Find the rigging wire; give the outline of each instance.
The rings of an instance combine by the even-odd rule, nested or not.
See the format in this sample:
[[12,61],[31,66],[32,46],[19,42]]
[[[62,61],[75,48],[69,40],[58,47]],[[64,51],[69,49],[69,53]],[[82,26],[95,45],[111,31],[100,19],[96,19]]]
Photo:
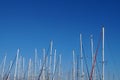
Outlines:
[[99,39],[97,48],[95,53],[94,60],[93,62],[91,71],[90,76],[90,80],[92,80],[93,69],[94,69],[97,57],[98,53],[98,49],[99,49],[102,36],[102,31],[100,34],[100,38]]

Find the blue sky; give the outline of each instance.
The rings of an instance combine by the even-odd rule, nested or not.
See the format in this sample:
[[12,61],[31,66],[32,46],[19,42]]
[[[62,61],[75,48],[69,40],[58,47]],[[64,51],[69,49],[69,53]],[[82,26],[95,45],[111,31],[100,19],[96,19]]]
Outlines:
[[[48,48],[51,39],[55,43],[53,44],[55,49],[56,48],[58,52],[58,53],[62,53],[63,57],[63,59],[67,64],[71,63],[72,51],[74,48],[77,55],[78,53],[79,55],[79,34],[82,33],[83,35],[83,44],[90,46],[89,44],[90,44],[89,38],[92,33],[94,36],[95,45],[97,42],[98,36],[100,32],[102,27],[100,26],[104,25],[105,27],[105,59],[107,62],[107,67],[111,72],[112,73],[120,73],[119,68],[120,62],[119,64],[120,58],[119,60],[120,52],[119,46],[120,42],[119,29],[120,25],[119,20],[120,22],[120,2],[115,0],[114,1],[110,0],[84,0],[86,1],[78,0],[58,0],[60,1],[52,0],[42,0],[38,1],[32,0],[18,0],[20,1],[14,0],[3,0],[5,1],[0,1],[0,60],[2,60],[6,52],[9,57],[8,60],[13,58],[15,55],[18,48],[20,48],[21,52],[21,54],[27,58],[34,56],[34,49],[37,48],[39,53],[40,53],[39,56],[41,56],[41,49],[44,48]],[[89,47],[85,47],[87,51]],[[86,54],[90,56],[90,52],[89,54]]]

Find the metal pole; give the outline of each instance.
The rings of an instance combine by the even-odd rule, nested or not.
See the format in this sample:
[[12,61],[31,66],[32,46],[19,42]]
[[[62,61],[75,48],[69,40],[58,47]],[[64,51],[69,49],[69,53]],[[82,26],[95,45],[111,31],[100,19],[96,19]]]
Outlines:
[[59,56],[59,74],[58,72],[59,79],[57,80],[62,80],[61,77],[61,53]]
[[102,80],[104,80],[104,26],[102,29]]
[[16,80],[17,75],[18,63],[19,52],[19,48],[17,51],[16,63],[14,76],[14,80]]
[[52,51],[53,41],[51,41],[50,46],[50,59],[49,72],[49,79],[51,80],[52,71],[51,67],[52,69]]
[[[43,74],[42,77],[43,75],[43,80],[47,80],[45,78],[45,63],[43,66]],[[43,62],[45,62],[45,47],[43,50]]]
[[5,55],[3,64],[2,75],[2,80],[4,76],[4,72],[6,61],[6,55]]
[[81,50],[80,54],[81,58],[80,57],[81,61],[81,69],[82,73],[81,76],[81,80],[84,80],[84,76],[83,63],[83,59],[82,46],[82,34],[80,34],[80,50]]
[[34,76],[34,80],[36,80],[36,76],[38,75],[36,75],[37,63],[37,49],[35,49],[35,65]]
[[[53,74],[55,74],[55,70],[56,60],[56,50],[55,48],[54,57],[54,65]],[[53,80],[55,80],[55,76],[54,75]]]
[[[91,37],[91,47],[92,59],[92,65],[94,62],[94,56],[93,43],[93,36],[91,34],[90,39]],[[93,70],[93,80],[95,80],[95,67]]]
[[75,53],[73,49],[73,80],[75,80]]

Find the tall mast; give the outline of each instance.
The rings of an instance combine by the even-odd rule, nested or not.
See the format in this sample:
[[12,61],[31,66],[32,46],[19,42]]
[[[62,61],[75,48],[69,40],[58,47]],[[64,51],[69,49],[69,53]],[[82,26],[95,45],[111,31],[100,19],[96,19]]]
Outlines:
[[[40,58],[39,63],[39,72],[42,68],[42,63]],[[42,77],[40,77],[40,80],[42,80]]]
[[[92,65],[94,62],[94,56],[93,43],[93,36],[91,34],[90,38],[91,42],[91,47],[92,59]],[[95,80],[95,76],[94,71],[96,69],[93,69],[93,80]]]
[[6,60],[6,55],[5,55],[3,64],[2,75],[2,80],[4,76],[4,72]]
[[77,68],[76,72],[77,72],[76,76],[76,80],[79,80],[80,78],[80,66],[79,62],[80,58],[79,59],[80,56],[78,54],[77,59],[77,63],[76,61],[77,65],[76,64]]
[[52,71],[52,53],[53,41],[51,41],[50,46],[50,59],[49,72],[49,79],[51,80],[51,77],[52,73],[51,75]]
[[102,80],[104,80],[104,26],[102,29]]
[[30,57],[28,67],[28,79],[26,80],[31,80],[32,78],[32,61]]
[[59,78],[58,80],[62,80],[61,77],[61,71],[62,73],[61,68],[61,53],[59,56],[59,70],[58,77],[59,75],[58,79]]
[[22,76],[24,80],[25,76],[25,74],[24,76],[25,72],[25,60],[23,56],[22,61]]
[[[48,80],[50,79],[50,66],[48,65],[50,65],[48,60],[49,60],[47,55],[46,53],[45,60],[45,68],[46,70],[45,75],[45,79]],[[41,65],[41,67],[42,67],[42,66]]]
[[[45,65],[47,64],[44,64],[43,67],[43,74],[42,77],[43,75],[43,80],[45,80]],[[45,47],[43,50],[43,62],[45,62]]]
[[81,69],[82,73],[81,76],[81,80],[84,80],[84,76],[83,63],[83,59],[82,46],[82,34],[80,34],[80,48],[81,52],[80,53],[81,65]]
[[72,74],[73,72],[72,77],[73,75],[72,80],[75,80],[75,54],[73,49],[73,69]]
[[[12,66],[13,61],[10,61],[9,72]],[[6,80],[10,80],[10,74],[8,74],[8,79]],[[3,80],[4,80],[4,79],[3,78]]]
[[36,80],[36,76],[38,75],[36,75],[37,63],[37,49],[35,49],[35,65],[34,76],[34,80]]
[[[55,68],[56,64],[56,50],[55,48],[54,57],[54,65],[53,74],[55,74],[55,70],[56,66]],[[53,80],[55,79],[55,75],[53,78]]]
[[94,58],[93,47],[93,36],[92,35],[90,36],[91,42],[91,47],[92,59],[92,63],[93,65]]
[[41,58],[39,61],[39,72],[41,69]]
[[18,63],[19,52],[19,48],[17,51],[16,63],[14,76],[14,80],[16,80],[17,75]]
[[17,77],[19,78],[16,79],[20,80],[21,76],[21,69],[22,63],[21,65],[22,61],[21,63],[22,59],[22,56],[20,56],[20,58],[18,60],[18,72],[16,73],[18,73]]

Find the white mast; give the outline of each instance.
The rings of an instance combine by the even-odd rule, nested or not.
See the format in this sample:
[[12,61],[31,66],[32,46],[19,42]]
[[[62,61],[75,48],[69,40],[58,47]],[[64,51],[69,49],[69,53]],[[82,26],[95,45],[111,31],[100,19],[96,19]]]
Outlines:
[[52,53],[53,41],[51,41],[50,46],[50,59],[49,72],[49,79],[51,80],[52,70]]
[[[12,63],[14,62],[10,61],[10,65],[9,70],[9,72],[12,66]],[[7,80],[10,80],[10,75],[9,73],[8,78]]]
[[35,65],[34,76],[34,80],[36,80],[36,76],[38,75],[36,75],[37,63],[37,49],[35,47]]
[[72,74],[73,78],[72,80],[75,80],[75,54],[73,49],[73,72],[72,70],[73,76]]
[[81,61],[81,69],[82,73],[81,76],[81,80],[84,80],[84,76],[83,63],[83,59],[82,46],[82,34],[80,34],[80,50],[81,50],[80,54],[81,58],[80,57]]
[[[55,48],[54,57],[54,65],[53,74],[55,74],[55,70],[56,66],[55,68],[56,64],[56,50]],[[55,75],[53,78],[53,80],[55,79]]]
[[93,46],[93,36],[92,35],[90,36],[91,42],[91,47],[92,59],[92,63],[93,65],[94,57]]
[[2,80],[4,76],[4,72],[6,61],[6,55],[5,55],[3,64],[2,75]]
[[17,51],[16,63],[14,76],[14,80],[16,80],[17,72],[18,66],[18,62],[19,52],[19,48]]
[[18,75],[18,80],[20,80],[21,76],[21,69],[22,63],[21,65],[22,57],[21,55],[20,58],[18,60],[18,73],[17,71]]
[[30,57],[28,67],[28,79],[26,80],[31,80],[32,78],[32,61]]
[[39,61],[39,72],[41,69],[41,58]]
[[25,64],[25,60],[23,56],[22,61],[22,78],[26,77],[25,76],[24,74],[26,73],[24,73],[25,69],[24,71]]
[[[39,72],[42,68],[42,63],[40,58],[39,63]],[[43,78],[41,77],[40,77],[40,80]]]
[[49,79],[49,67],[48,56],[46,58],[46,80]]
[[[91,42],[91,47],[92,59],[92,66],[94,61],[94,56],[93,43],[93,36],[91,34],[90,38]],[[95,80],[95,75],[94,72],[95,74],[94,70],[96,69],[93,69],[93,80]]]
[[102,29],[102,80],[104,80],[104,26]]
[[58,72],[59,79],[57,80],[61,80],[61,53],[59,56],[59,74]]
[[[43,66],[43,76],[42,74],[43,80],[45,80],[45,64]],[[43,50],[43,62],[45,63],[45,47]]]

